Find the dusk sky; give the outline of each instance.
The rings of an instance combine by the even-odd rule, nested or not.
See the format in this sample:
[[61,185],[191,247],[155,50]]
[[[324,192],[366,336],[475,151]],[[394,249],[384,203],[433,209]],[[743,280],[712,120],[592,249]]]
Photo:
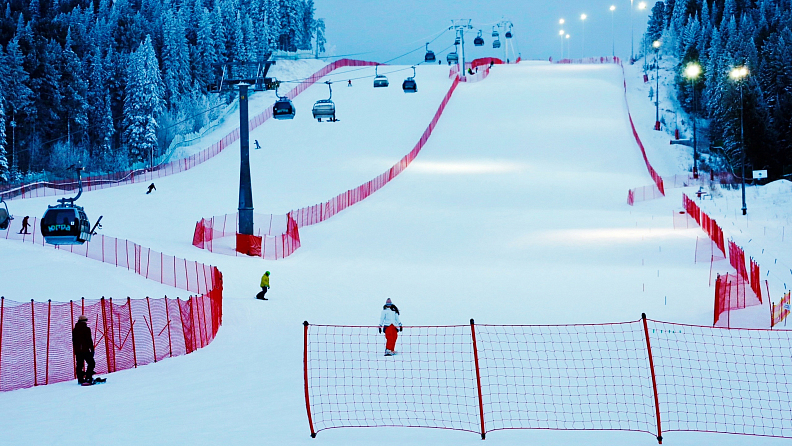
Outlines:
[[[543,59],[561,56],[561,41],[559,29],[569,34],[569,55],[574,58],[585,56],[609,56],[612,50],[611,5],[615,6],[613,17],[616,56],[628,57],[630,53],[630,2],[626,0],[609,1],[605,0],[505,0],[483,1],[459,0],[402,0],[398,1],[348,0],[316,0],[316,17],[325,19],[327,28],[328,50],[335,55],[366,53],[357,57],[383,62],[420,46],[451,25],[451,19],[473,19],[474,31],[466,35],[465,51],[468,56],[503,56],[503,48],[496,50],[492,49],[491,25],[501,20],[509,20],[514,24],[512,40],[516,51],[525,59]],[[636,54],[639,49],[653,1],[647,1],[647,7],[642,11],[638,9],[640,0],[633,2],[633,19]],[[438,53],[453,43],[453,32],[448,31],[429,47]],[[392,63],[407,64],[423,60],[423,51],[418,51]],[[475,48],[471,42],[479,28],[484,29],[485,47]],[[584,32],[580,14],[587,14]],[[566,24],[559,25],[559,18],[565,18]],[[501,43],[505,40],[501,30]],[[582,47],[585,43],[585,54]]]

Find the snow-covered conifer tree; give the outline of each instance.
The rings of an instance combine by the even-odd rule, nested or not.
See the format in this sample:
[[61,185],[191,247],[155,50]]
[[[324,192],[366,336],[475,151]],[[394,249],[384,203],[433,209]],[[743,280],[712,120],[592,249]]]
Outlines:
[[153,154],[157,144],[158,117],[164,109],[164,88],[150,34],[147,35],[144,42],[140,44],[138,50],[131,54],[127,70],[124,104],[124,116],[125,140],[128,145],[131,161],[143,161]]

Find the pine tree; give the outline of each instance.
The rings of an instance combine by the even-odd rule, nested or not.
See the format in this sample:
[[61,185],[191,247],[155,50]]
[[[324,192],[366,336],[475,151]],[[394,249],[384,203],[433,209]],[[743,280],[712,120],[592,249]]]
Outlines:
[[174,15],[172,11],[168,11],[165,15],[163,22],[162,69],[166,103],[172,106],[180,95],[186,92],[190,83],[189,55],[184,26],[179,15]]
[[650,18],[648,24],[647,35],[647,39],[652,42],[661,38],[665,24],[665,4],[661,1],[657,1],[652,9]]
[[150,34],[140,46],[130,57],[127,73],[124,107],[125,139],[128,145],[131,161],[144,161],[152,155],[156,148],[158,124],[157,118],[164,110],[164,88]]
[[65,46],[63,49],[63,64],[61,73],[62,91],[63,98],[62,103],[64,113],[66,118],[67,135],[72,145],[75,141],[72,135],[79,134],[85,129],[88,123],[88,109],[87,94],[88,84],[86,81],[82,66],[82,62],[72,49],[73,41],[71,35],[71,27],[67,33]]
[[100,48],[95,48],[90,59],[90,70],[88,96],[88,100],[91,105],[88,112],[89,120],[92,124],[89,130],[90,141],[93,148],[92,156],[100,160],[100,164],[105,165],[111,158],[111,147],[114,130],[109,93],[107,86],[107,73],[105,64]]
[[217,50],[214,42],[215,30],[208,9],[204,7],[200,10],[198,20],[199,26],[195,51],[196,56],[193,63],[196,81],[203,90],[213,79],[214,67],[211,65],[218,62]]

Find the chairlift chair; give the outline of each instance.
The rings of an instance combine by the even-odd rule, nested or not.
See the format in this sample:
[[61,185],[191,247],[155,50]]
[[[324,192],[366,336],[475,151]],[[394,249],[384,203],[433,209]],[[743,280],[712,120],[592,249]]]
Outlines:
[[447,62],[449,65],[453,63],[458,63],[459,58],[458,54],[455,50],[454,52],[448,53],[446,58]]
[[323,99],[316,102],[313,107],[312,112],[314,118],[321,122],[323,118],[328,118],[328,122],[333,122],[337,121],[335,114],[335,105],[332,99],[332,89],[330,80],[325,82],[329,86],[330,96],[328,99]]
[[499,33],[495,28],[495,26],[493,26],[492,37],[496,39],[500,38],[499,37]]
[[482,31],[480,30],[479,29],[477,37],[474,40],[474,45],[477,46],[483,46],[485,42],[482,36]]
[[288,97],[284,96],[280,96],[278,93],[278,88],[276,85],[276,95],[278,99],[273,106],[273,116],[275,119],[282,120],[293,119],[296,113],[296,109],[292,102]]
[[428,49],[428,43],[426,43],[426,52],[424,61],[427,62],[434,62],[436,61],[436,57],[434,52]]
[[498,49],[496,48],[500,48],[501,44],[499,39],[497,39],[493,41],[493,48]]
[[417,93],[417,84],[415,80],[416,73],[413,65],[413,76],[405,79],[402,85],[403,91],[406,93]]
[[455,38],[454,45],[460,45],[461,43],[460,37],[458,36],[456,37]]
[[[48,207],[41,220],[40,227],[43,236],[46,243],[54,245],[80,245],[91,240],[95,228],[91,228],[90,222],[83,208],[73,203],[80,198],[82,191],[81,172],[82,168],[77,168],[79,184],[78,194],[72,198],[62,198],[58,200],[58,205]],[[96,225],[99,225],[100,218]]]
[[387,77],[384,75],[379,75],[378,72],[378,66],[375,66],[375,76],[373,86],[376,88],[384,87],[388,87],[389,83]]
[[10,214],[8,207],[6,202],[0,196],[0,203],[5,207],[0,207],[0,230],[5,230],[10,226],[10,222],[13,218]]
[[505,38],[507,39],[511,39],[513,37],[512,34],[511,30],[510,30],[505,33]]

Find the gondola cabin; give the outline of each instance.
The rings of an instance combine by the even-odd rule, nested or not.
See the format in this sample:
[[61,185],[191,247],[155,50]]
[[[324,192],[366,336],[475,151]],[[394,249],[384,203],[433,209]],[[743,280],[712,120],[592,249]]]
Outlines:
[[276,102],[273,107],[273,118],[280,120],[293,119],[295,115],[296,110],[291,100],[286,97],[280,97]]
[[46,243],[54,245],[80,245],[91,240],[91,229],[89,220],[82,207],[64,204],[49,207],[42,218],[40,224],[41,231]]
[[446,58],[449,65],[452,64],[458,63],[459,57],[458,58],[458,53],[454,52],[450,52],[452,53],[448,53]]
[[501,43],[500,40],[494,40],[493,43],[493,48],[495,48],[496,49],[501,47]]
[[416,93],[417,91],[417,84],[413,77],[409,77],[403,81],[402,87],[404,92],[407,93]]
[[9,226],[11,219],[7,206],[4,202],[0,202],[5,207],[0,207],[0,230],[6,230]]
[[335,105],[332,100],[324,99],[316,102],[313,107],[312,111],[314,119],[317,119],[320,123],[324,117],[327,119],[334,122],[336,119],[336,110]]
[[484,44],[484,40],[481,36],[477,36],[474,40],[474,45],[478,47],[483,46]]

